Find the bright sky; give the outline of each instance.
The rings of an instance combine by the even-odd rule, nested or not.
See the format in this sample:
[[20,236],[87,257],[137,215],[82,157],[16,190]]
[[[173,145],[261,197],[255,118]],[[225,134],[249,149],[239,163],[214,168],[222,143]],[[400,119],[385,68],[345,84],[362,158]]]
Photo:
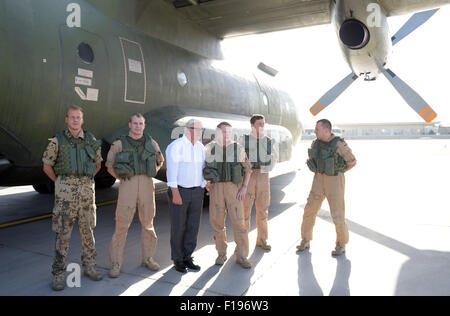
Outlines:
[[[225,57],[256,67],[260,60],[280,71],[276,78],[291,95],[299,108],[302,122],[306,127],[311,127],[319,119],[328,117],[334,124],[345,123],[410,122],[422,122],[421,118],[408,106],[383,75],[374,82],[366,82],[360,78],[332,104],[316,117],[311,116],[309,109],[316,101],[351,71],[343,58],[336,34],[332,24],[273,33],[228,39],[223,42]],[[426,23],[394,47],[388,66],[393,71],[424,98],[438,114],[437,122],[450,123],[450,101],[447,94],[450,90],[450,5],[443,8]],[[388,18],[391,36],[408,20],[411,15]]]

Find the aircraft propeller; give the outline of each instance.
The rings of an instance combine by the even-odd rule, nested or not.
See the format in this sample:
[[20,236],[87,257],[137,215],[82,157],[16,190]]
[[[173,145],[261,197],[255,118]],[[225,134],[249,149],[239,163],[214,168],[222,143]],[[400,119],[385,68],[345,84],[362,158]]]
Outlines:
[[[420,95],[401,79],[390,69],[381,69],[381,71],[388,80],[411,108],[415,111],[428,123],[432,121],[437,117],[436,113]],[[356,74],[351,73],[331,89],[323,96],[310,108],[310,112],[315,116],[337,99],[347,88],[359,78]],[[435,9],[417,13],[412,16],[392,38],[392,44],[395,45],[431,18],[439,9]]]

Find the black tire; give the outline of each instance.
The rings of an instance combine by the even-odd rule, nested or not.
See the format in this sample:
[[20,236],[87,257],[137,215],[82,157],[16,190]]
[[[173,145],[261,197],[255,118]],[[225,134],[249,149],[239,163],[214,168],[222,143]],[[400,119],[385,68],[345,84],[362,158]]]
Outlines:
[[34,184],[33,187],[35,191],[41,194],[54,194],[55,190],[55,186],[54,182],[47,182],[49,183],[38,184]]
[[102,189],[109,188],[115,184],[116,180],[116,179],[109,174],[106,169],[104,165],[102,163],[102,167],[98,173],[95,177],[95,188],[98,189]]

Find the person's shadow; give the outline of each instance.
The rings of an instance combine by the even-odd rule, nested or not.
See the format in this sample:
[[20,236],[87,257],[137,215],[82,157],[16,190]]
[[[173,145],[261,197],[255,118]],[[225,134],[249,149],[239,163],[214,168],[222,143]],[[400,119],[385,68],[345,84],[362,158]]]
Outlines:
[[[205,293],[207,295],[218,293],[225,293],[225,295],[234,296],[241,296],[246,294],[251,284],[251,279],[255,272],[255,268],[258,264],[264,255],[265,251],[256,247],[253,252],[248,259],[249,259],[252,264],[252,268],[248,269],[243,269],[240,265],[235,263],[236,259],[236,254],[231,255],[223,267],[220,267],[220,273]],[[215,270],[216,274],[219,271]]]
[[[324,295],[323,291],[317,281],[311,261],[312,255],[308,248],[304,252],[297,252],[299,257],[298,262],[298,272],[299,294],[301,296],[322,296]],[[329,294],[331,296],[350,296],[349,280],[351,269],[351,263],[344,254],[343,256],[336,257],[337,262],[336,275],[332,288]]]

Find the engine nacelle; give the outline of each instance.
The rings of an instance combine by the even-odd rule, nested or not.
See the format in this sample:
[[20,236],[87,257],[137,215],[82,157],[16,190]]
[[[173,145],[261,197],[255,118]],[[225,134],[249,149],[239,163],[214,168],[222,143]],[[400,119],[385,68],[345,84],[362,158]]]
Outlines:
[[356,19],[348,19],[343,22],[340,28],[339,32],[339,36],[342,43],[350,49],[356,50],[364,48],[368,44],[370,40],[370,34],[369,30],[365,24],[360,21]]

